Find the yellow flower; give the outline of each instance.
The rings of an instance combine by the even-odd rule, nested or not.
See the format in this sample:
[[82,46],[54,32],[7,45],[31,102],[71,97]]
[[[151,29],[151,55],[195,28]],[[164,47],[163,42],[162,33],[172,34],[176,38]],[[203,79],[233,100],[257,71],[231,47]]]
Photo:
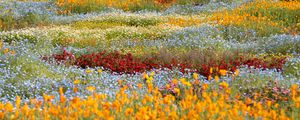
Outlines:
[[222,88],[227,89],[228,88],[228,84],[227,83],[223,81],[224,82],[222,82],[219,84]]
[[97,71],[98,73],[102,73],[104,71],[102,69],[98,69]]
[[181,78],[180,80],[182,84],[187,86],[191,86],[192,85],[188,82],[187,82],[185,78]]
[[155,72],[152,71],[150,74],[151,77],[154,76]]
[[86,74],[90,74],[91,72],[90,68],[89,70],[88,68],[85,72]]
[[180,94],[180,89],[176,88],[174,88],[174,92],[178,94]]
[[12,114],[11,116],[10,114],[10,120],[12,120],[16,119],[16,116]]
[[222,69],[221,70],[220,68],[219,73],[221,76],[226,76],[226,70]]
[[190,87],[192,85],[190,84],[192,83],[188,82],[187,81],[186,86]]
[[212,69],[211,67],[209,71],[211,75],[213,72],[213,68]]
[[20,104],[20,97],[18,96],[16,96],[15,103],[16,107],[19,108]]
[[81,81],[77,79],[75,80],[74,80],[73,84],[79,84],[80,82]]
[[193,73],[193,75],[192,75],[195,81],[196,80],[198,79],[198,74],[197,73]]
[[215,81],[219,81],[219,76],[216,75],[214,78]]
[[91,91],[89,92],[93,92],[96,88],[92,86],[88,86],[87,88],[86,86],[86,90]]
[[151,83],[151,82],[153,79],[153,77],[149,77],[146,79],[146,83]]

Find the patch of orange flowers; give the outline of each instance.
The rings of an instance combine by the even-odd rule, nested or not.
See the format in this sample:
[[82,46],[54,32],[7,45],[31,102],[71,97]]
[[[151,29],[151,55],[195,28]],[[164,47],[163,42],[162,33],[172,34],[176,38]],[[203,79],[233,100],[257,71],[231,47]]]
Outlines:
[[[238,94],[233,97],[230,96],[231,90],[227,82],[220,82],[219,85],[220,89],[209,90],[210,85],[206,84],[198,85],[202,88],[195,91],[195,87],[191,86],[185,79],[180,79],[181,82],[187,83],[185,89],[175,88],[175,95],[164,95],[164,96],[159,92],[158,88],[153,88],[150,82],[143,85],[139,85],[139,88],[148,90],[148,92],[144,94],[139,94],[135,91],[131,91],[130,95],[126,94],[124,90],[128,90],[127,86],[120,88],[119,92],[115,95],[115,99],[111,100],[104,94],[98,94],[92,91],[89,92],[94,93],[84,99],[77,97],[65,99],[62,87],[59,90],[60,96],[60,100],[56,102],[52,102],[53,96],[44,95],[44,101],[39,101],[32,98],[29,103],[21,104],[20,97],[17,96],[14,104],[8,103],[0,103],[0,119],[80,119],[160,119],[208,119],[212,118],[221,119],[279,119],[286,120],[299,118],[299,111],[296,110],[300,108],[300,99],[299,88],[296,84],[291,86],[289,99],[291,103],[286,107],[280,107],[278,103],[271,101],[256,101],[249,98],[241,99]],[[175,96],[178,95],[185,95],[179,99]],[[196,73],[192,77],[197,78]],[[144,77],[148,75],[143,75]]]
[[[247,3],[236,8],[232,10],[226,10],[219,12],[214,13],[210,19],[207,20],[210,21],[214,21],[218,23],[218,24],[225,25],[225,26],[232,25],[240,27],[253,29],[257,31],[266,31],[266,29],[271,29],[271,31],[275,29],[279,32],[292,33],[294,34],[295,30],[294,25],[295,23],[299,22],[297,16],[298,14],[294,11],[300,10],[300,2],[296,1],[277,1],[277,2],[269,0],[258,0],[256,1]],[[294,30],[290,30],[290,29],[294,29]]]

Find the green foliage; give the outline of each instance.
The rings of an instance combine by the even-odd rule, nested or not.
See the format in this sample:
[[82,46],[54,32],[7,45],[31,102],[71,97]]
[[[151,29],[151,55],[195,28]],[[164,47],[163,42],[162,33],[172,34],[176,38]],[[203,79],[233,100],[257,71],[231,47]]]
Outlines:
[[86,28],[93,29],[97,28],[104,29],[111,28],[117,26],[140,26],[144,27],[149,26],[154,26],[162,22],[162,19],[161,19],[154,17],[149,17],[131,16],[123,16],[111,15],[113,16],[107,15],[109,16],[104,16],[103,18],[99,20],[87,21],[79,21],[71,24],[72,27],[79,28]]
[[73,23],[72,22],[71,26],[78,29],[84,28],[93,29],[97,29],[95,28],[101,29],[105,29],[112,28],[116,26],[123,26],[124,24],[116,22],[100,21],[81,21]]
[[[102,1],[90,0],[79,4],[75,3],[70,3],[66,2],[65,4],[60,5],[60,8],[64,11],[68,11],[72,13],[85,13],[101,11],[108,10],[109,6],[110,7],[118,9],[121,9],[125,11],[139,11],[143,10],[154,11],[161,11],[166,9],[170,6],[175,4],[186,5],[197,5],[206,4],[210,2],[210,0],[176,0],[175,2],[171,0],[166,0],[162,1],[161,0],[159,4],[158,1],[152,0],[140,0],[136,1],[124,0],[114,1],[113,4],[108,1]],[[224,0],[221,2],[231,2],[232,0]],[[218,2],[220,1],[215,1]]]
[[264,76],[251,73],[250,73],[245,76],[240,76],[238,77],[230,83],[230,87],[232,91],[231,94],[232,96],[243,93],[242,98],[247,98],[256,99],[260,101],[272,100],[277,101],[283,101],[282,97],[283,98],[284,98],[288,97],[289,87],[291,84],[291,82],[287,80],[283,81],[277,80],[273,80],[276,78],[272,76]]
[[55,45],[60,45],[64,46],[68,45],[68,41],[66,41],[67,37],[69,39],[73,39],[69,37],[68,37],[66,33],[61,31],[57,31],[56,35],[55,33],[56,36],[51,36],[53,37],[52,44]]
[[40,24],[46,24],[47,22],[46,18],[44,18],[35,14],[30,12],[23,16],[19,18],[15,18],[13,15],[12,11],[9,11],[9,12],[5,14],[0,16],[0,30],[4,31],[8,31],[9,30],[23,28],[27,27],[31,27],[36,26]]
[[114,42],[117,40],[125,40],[138,41],[146,39],[149,40],[161,39],[167,37],[168,32],[164,30],[160,30],[156,28],[158,27],[140,27],[132,28],[122,27],[120,28],[116,28],[106,31],[105,35],[105,39],[111,41],[109,40],[114,40]]
[[298,79],[300,79],[300,61],[295,61],[291,60],[290,62],[289,60],[283,69],[284,69],[284,75],[293,76],[297,78]]
[[26,39],[27,40],[32,43],[36,43],[37,41],[37,40],[36,36],[25,34],[11,33],[7,33],[9,34],[0,34],[0,40],[4,40],[2,41],[10,43],[14,41],[16,42],[19,41],[22,41]]
[[110,7],[118,9],[122,9],[126,11],[130,11],[149,10],[156,10],[156,11],[160,10],[164,8],[163,6],[157,5],[151,0],[141,0],[139,4],[135,3],[131,3],[127,1],[129,3],[124,4],[125,1],[119,1],[120,3],[120,5],[109,6],[110,3],[107,1],[102,1],[91,0],[87,1],[83,2],[85,3],[79,4],[67,3],[59,7],[63,10],[66,10],[71,12],[72,13],[83,13],[96,12],[108,10]]
[[[30,59],[30,60],[25,56],[19,56],[14,59],[11,59],[10,67],[13,71],[17,72],[18,69],[23,74],[18,74],[14,82],[18,82],[18,80],[23,79],[23,80],[30,79],[34,77],[38,77],[43,78],[41,77],[51,78],[54,80],[61,77],[60,75],[52,72],[48,70],[47,66],[44,65],[42,61],[38,60],[34,60]],[[21,65],[22,66],[20,69],[16,67]]]
[[202,4],[206,4],[210,2],[210,0],[176,0],[177,5],[178,4],[185,5],[190,4],[195,5]]

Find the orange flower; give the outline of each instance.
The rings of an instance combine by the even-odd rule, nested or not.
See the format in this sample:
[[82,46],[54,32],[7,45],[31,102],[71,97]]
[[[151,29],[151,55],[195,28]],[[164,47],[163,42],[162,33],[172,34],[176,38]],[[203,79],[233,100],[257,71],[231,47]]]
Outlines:
[[239,70],[235,70],[234,74],[237,76],[239,75]]
[[54,96],[49,96],[45,94],[44,93],[43,98],[45,102],[49,102],[50,100],[54,98]]
[[13,110],[13,106],[9,103],[6,103],[5,106],[5,111],[10,112],[14,111]]
[[118,79],[120,80],[117,81],[119,85],[122,85],[122,80]]
[[64,102],[66,99],[63,94],[63,88],[61,87],[59,88],[60,98],[60,102],[63,103],[64,103]]
[[196,85],[200,84],[199,83],[199,80],[195,80],[194,83]]
[[137,86],[140,90],[142,88],[142,84],[140,83],[138,83]]
[[202,90],[206,90],[208,88],[208,84],[203,83],[202,86]]
[[269,108],[272,104],[273,103],[269,100],[267,100],[266,103]]
[[133,113],[133,109],[131,108],[127,108],[125,111],[125,116],[128,116]]
[[148,79],[150,77],[145,73],[142,74],[142,79]]
[[76,87],[74,87],[73,90],[74,93],[77,93],[78,92],[78,88]]
[[11,53],[10,54],[14,55],[15,53],[15,51],[13,50],[9,52]]
[[165,87],[167,90],[170,89],[170,85],[168,83]]
[[172,82],[174,85],[177,85],[177,80],[175,79],[173,79]]
[[291,91],[293,91],[297,90],[298,86],[297,84],[293,84],[290,88]]
[[75,85],[80,83],[80,80],[76,79],[77,80],[74,80],[73,84],[75,84]]
[[210,74],[207,78],[207,80],[211,80],[211,76]]
[[5,53],[3,54],[7,54],[9,51],[8,47],[7,49],[6,47],[3,52]]
[[221,69],[220,68],[219,73],[221,76],[226,76],[226,73],[227,71],[223,69]]

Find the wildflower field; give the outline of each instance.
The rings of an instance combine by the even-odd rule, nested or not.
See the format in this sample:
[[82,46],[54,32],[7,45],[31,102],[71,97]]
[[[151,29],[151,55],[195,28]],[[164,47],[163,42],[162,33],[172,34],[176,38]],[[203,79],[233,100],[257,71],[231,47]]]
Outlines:
[[0,0],[0,120],[83,120],[134,119],[150,120],[154,119],[169,120],[177,119],[208,120],[300,120],[300,0],[294,0]]

